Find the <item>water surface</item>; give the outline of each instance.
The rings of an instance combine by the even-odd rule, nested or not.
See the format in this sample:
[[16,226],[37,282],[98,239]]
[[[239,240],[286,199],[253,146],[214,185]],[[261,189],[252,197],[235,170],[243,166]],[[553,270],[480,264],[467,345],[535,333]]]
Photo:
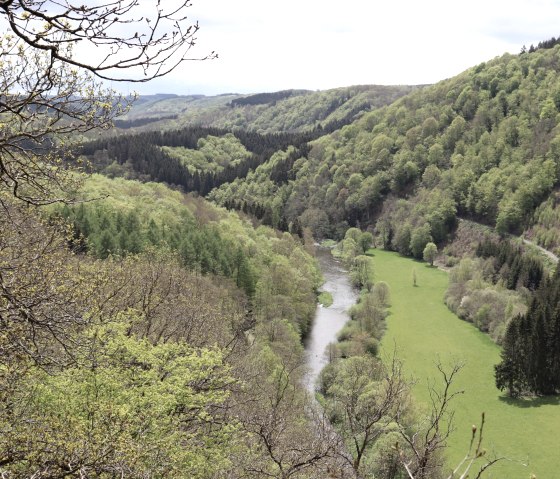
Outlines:
[[325,353],[328,344],[336,341],[337,334],[349,319],[348,310],[357,301],[357,295],[349,280],[348,275],[341,262],[333,258],[329,249],[317,248],[317,256],[325,281],[320,290],[332,293],[333,303],[329,308],[318,305],[310,333],[305,343],[308,372],[305,379],[305,385],[310,391],[314,391],[316,381],[321,370],[328,363],[328,358]]

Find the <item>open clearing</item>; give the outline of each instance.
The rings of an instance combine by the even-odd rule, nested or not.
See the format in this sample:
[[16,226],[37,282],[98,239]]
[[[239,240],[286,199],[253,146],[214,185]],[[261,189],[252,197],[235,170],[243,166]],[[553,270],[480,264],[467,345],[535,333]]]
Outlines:
[[[427,406],[429,400],[427,383],[438,376],[435,364],[438,359],[446,366],[457,360],[465,364],[454,386],[466,392],[454,401],[456,431],[450,441],[449,457],[451,465],[457,464],[466,452],[470,439],[472,424],[479,424],[481,412],[487,413],[483,443],[490,456],[494,450],[497,455],[529,463],[526,468],[517,462],[502,462],[492,467],[483,477],[501,479],[529,479],[533,473],[539,479],[557,478],[560,467],[560,399],[556,397],[514,401],[498,390],[494,385],[493,366],[500,360],[500,348],[487,336],[449,311],[442,299],[448,283],[447,273],[390,252],[375,249],[368,252],[374,257],[375,281],[386,281],[390,287],[392,304],[387,322],[388,327],[382,342],[381,355],[391,354],[395,344],[408,372],[418,380],[414,390],[416,401]],[[416,270],[417,286],[413,286],[413,270]]]

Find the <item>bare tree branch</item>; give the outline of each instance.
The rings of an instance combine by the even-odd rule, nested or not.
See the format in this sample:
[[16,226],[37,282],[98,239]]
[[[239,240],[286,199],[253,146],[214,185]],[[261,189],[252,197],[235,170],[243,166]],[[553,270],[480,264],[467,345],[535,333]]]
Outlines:
[[135,97],[121,95],[102,86],[101,80],[143,82],[166,75],[187,60],[203,60],[217,57],[213,52],[199,57],[192,57],[188,54],[195,44],[198,23],[189,21],[186,14],[191,0],[103,0],[92,5],[79,5],[67,0],[0,0],[0,21],[7,33],[0,37],[0,190],[29,204],[41,204],[70,200],[77,178],[67,173],[73,147],[82,139],[81,135],[95,129],[111,128],[113,119],[127,111]]

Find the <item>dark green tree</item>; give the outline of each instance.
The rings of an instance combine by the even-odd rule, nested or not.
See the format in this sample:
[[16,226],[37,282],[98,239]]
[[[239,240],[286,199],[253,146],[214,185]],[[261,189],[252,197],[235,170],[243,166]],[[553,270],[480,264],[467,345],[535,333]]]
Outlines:
[[508,394],[512,397],[516,397],[523,391],[524,385],[524,378],[522,365],[519,356],[519,324],[522,317],[516,317],[511,320],[506,330],[503,341],[501,356],[502,360],[499,364],[495,366],[495,375],[496,385],[498,389],[503,390],[507,389]]

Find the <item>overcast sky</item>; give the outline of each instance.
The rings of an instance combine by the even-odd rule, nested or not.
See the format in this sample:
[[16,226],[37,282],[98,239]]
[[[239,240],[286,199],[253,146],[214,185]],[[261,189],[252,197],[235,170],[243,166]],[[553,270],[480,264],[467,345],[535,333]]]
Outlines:
[[204,55],[214,49],[219,55],[219,59],[203,62],[188,62],[168,77],[135,88],[141,93],[216,94],[231,92],[248,93],[298,88],[317,90],[360,84],[418,84],[433,83],[453,76],[472,66],[507,52],[518,53],[522,46],[560,35],[560,0],[472,0],[466,1],[440,0],[281,0],[192,0],[191,19],[199,21],[198,43],[192,54]]

